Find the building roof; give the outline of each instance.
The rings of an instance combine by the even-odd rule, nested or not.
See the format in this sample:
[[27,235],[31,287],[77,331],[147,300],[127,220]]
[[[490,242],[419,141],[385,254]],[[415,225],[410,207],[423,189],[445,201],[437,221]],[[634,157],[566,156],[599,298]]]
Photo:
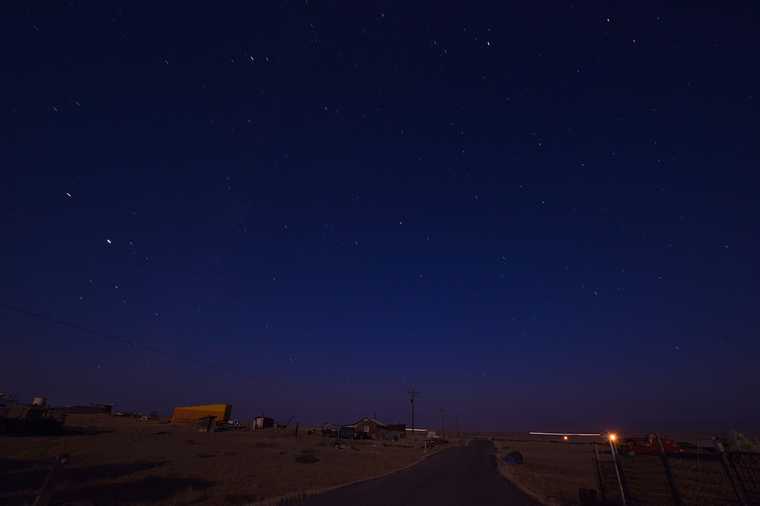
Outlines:
[[363,417],[351,425],[350,426],[354,427],[362,423],[370,422],[373,423],[378,426],[383,427],[385,427],[389,424],[386,424],[374,418],[368,417]]

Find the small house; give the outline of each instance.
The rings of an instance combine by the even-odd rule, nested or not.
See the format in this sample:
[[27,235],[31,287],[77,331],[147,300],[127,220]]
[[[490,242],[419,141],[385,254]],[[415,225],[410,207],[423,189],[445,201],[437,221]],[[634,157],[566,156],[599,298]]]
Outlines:
[[387,424],[382,433],[383,439],[396,441],[406,436],[406,424]]
[[363,435],[366,438],[375,438],[386,425],[376,419],[368,417],[365,417],[351,425],[355,429],[356,433]]
[[397,440],[405,436],[406,425],[402,424],[387,424],[370,417],[365,417],[351,425],[355,430],[358,438],[373,439]]

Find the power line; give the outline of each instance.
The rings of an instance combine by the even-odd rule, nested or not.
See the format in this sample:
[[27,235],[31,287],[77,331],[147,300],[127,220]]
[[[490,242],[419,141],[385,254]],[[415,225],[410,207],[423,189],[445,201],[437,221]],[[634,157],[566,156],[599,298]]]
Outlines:
[[[66,320],[59,319],[53,316],[41,312],[37,312],[21,308],[20,307],[4,303],[0,303],[0,308],[2,308],[42,322],[69,328],[101,339],[121,342],[130,346],[135,347],[137,342],[127,337],[114,334],[105,334],[99,331],[80,324]],[[165,352],[159,348],[154,347],[149,345],[141,344],[144,349],[160,354]]]

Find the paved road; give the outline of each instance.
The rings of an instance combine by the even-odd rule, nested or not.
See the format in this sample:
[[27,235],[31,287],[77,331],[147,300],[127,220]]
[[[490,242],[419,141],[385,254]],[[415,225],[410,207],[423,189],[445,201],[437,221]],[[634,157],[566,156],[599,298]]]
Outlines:
[[528,497],[498,473],[492,442],[479,440],[471,442],[469,446],[449,449],[433,456],[411,468],[386,477],[345,487],[311,498],[303,503],[308,506],[520,506],[535,506],[539,504]]

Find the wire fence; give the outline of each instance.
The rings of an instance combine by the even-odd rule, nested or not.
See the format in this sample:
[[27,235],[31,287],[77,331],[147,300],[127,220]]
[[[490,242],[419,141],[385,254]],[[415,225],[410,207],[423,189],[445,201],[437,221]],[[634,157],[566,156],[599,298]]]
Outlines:
[[595,451],[595,462],[600,495],[603,503],[608,504],[680,506],[716,506],[721,505],[760,506],[760,453],[732,451],[724,451],[721,446],[714,451],[700,451],[671,453],[664,450],[653,454],[639,455],[620,455],[611,450]]
[[742,452],[729,452],[728,457],[729,465],[737,480],[737,484],[740,490],[744,495],[748,504],[760,504],[760,453]]

